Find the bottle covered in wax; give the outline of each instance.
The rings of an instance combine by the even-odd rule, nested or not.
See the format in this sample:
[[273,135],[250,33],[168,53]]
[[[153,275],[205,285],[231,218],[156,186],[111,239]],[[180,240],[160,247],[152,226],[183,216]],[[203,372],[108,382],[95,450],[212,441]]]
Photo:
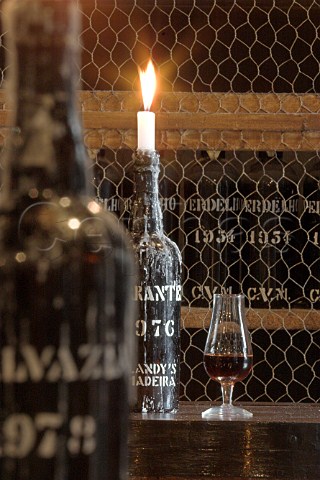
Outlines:
[[136,333],[138,341],[138,353],[137,364],[133,374],[133,384],[136,389],[136,401],[135,410],[143,412],[176,412],[179,404],[180,356],[180,315],[181,293],[181,257],[177,246],[164,233],[158,190],[159,160],[159,155],[156,151],[144,150],[138,150],[135,155],[134,174],[135,184],[129,227],[132,237],[133,247],[138,264],[139,274],[134,297],[138,304],[138,319],[136,323]]
[[10,101],[14,101],[14,124],[17,128],[13,134],[4,159],[3,189],[0,201],[0,384],[0,430],[1,440],[0,473],[2,480],[76,480],[125,479],[127,469],[127,420],[132,339],[130,328],[133,322],[131,298],[133,271],[132,252],[117,222],[88,197],[86,156],[76,104],[79,17],[76,2],[69,0],[7,0],[4,5],[11,76],[9,83]]
[[[107,149],[108,148],[99,150],[96,157],[96,162],[94,166],[94,184],[96,188],[97,200],[107,210],[115,214],[123,224],[127,227],[130,214],[130,206],[132,201],[133,189],[133,169],[132,150],[123,148],[117,150]],[[163,215],[163,223],[164,229],[169,238],[179,244],[180,230],[180,225],[179,218],[183,208],[181,200],[178,194],[178,186],[179,182],[183,176],[183,170],[180,163],[178,154],[170,150],[164,150],[160,152],[161,160],[159,179],[159,190],[160,204]]]

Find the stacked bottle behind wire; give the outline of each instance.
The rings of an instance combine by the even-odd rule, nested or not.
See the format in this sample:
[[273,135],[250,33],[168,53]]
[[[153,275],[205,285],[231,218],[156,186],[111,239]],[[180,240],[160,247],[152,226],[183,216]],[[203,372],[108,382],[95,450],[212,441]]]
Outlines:
[[130,208],[133,193],[132,162],[132,151],[128,149],[120,149],[116,151],[109,149],[103,149],[98,152],[95,166],[94,167],[94,181],[97,191],[97,201],[103,204],[105,209],[115,214],[121,221],[125,227],[128,227]]
[[170,239],[178,245],[181,250],[181,224],[180,220],[183,209],[183,203],[178,193],[179,184],[184,174],[181,162],[181,152],[170,150],[164,150],[159,152],[161,160],[159,182],[159,196],[163,219],[163,224],[164,230]]
[[245,234],[240,225],[240,214],[244,200],[238,189],[238,183],[242,170],[242,165],[234,156],[232,152],[214,152],[198,151],[186,166],[184,179],[181,185],[181,195],[185,201],[183,224],[185,239],[182,253],[184,270],[183,277],[183,295],[185,304],[194,307],[210,307],[213,293],[238,293],[242,291],[241,281],[244,265],[241,259],[241,247]]
[[303,286],[304,298],[303,307],[320,309],[320,210],[320,160],[317,152],[299,152],[299,156],[303,157],[303,162],[305,166],[305,173],[302,178],[302,189],[304,201],[303,212],[301,218],[301,225],[305,241],[301,246],[303,265],[296,269],[296,280]]
[[301,289],[294,279],[294,268],[301,260],[301,253],[299,249],[299,232],[300,228],[299,217],[301,199],[298,188],[299,171],[292,161],[284,159],[282,152],[273,153],[261,152],[239,152],[239,157],[243,161],[245,173],[239,183],[240,190],[245,199],[241,219],[241,223],[246,232],[246,240],[242,249],[243,260],[247,266],[247,272],[243,279],[243,290],[247,297],[251,307],[259,308],[287,308],[301,299]]
[[136,388],[137,396],[135,410],[145,412],[177,412],[179,400],[180,350],[180,314],[181,292],[181,257],[177,246],[164,234],[162,216],[158,193],[159,155],[156,151],[138,151],[134,157],[135,161],[134,168],[135,187],[129,226],[131,232],[133,245],[139,269],[139,277],[134,293],[138,306],[139,315],[136,324],[136,333],[138,340],[138,356],[137,363],[133,376],[133,384]]
[[132,313],[131,297],[132,258],[123,233],[109,215],[102,215],[97,204],[87,199],[86,158],[81,129],[76,109],[78,18],[76,3],[70,0],[6,0],[4,15],[10,40],[11,92],[16,100],[14,123],[22,133],[12,137],[5,161],[0,221],[0,329],[1,365],[0,434],[1,438],[0,477],[7,480],[77,480],[125,479],[127,470],[127,421],[130,360]]

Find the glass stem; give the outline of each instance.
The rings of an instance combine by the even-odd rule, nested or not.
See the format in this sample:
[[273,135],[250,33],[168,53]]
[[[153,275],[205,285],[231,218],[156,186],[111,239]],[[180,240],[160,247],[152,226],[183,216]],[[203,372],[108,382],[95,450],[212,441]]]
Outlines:
[[233,389],[234,385],[229,383],[223,383],[225,384],[221,384],[222,396],[223,402],[223,406],[231,406],[232,404],[232,397]]

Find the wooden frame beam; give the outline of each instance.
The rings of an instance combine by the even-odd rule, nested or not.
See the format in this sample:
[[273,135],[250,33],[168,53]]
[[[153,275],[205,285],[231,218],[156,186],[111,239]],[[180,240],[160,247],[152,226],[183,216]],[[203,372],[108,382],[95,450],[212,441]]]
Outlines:
[[[156,123],[157,127],[156,144],[158,149],[191,149],[260,150],[320,150],[320,96],[315,94],[259,94],[249,93],[245,94],[225,93],[195,93],[166,93],[156,98],[153,109],[156,113]],[[136,112],[141,109],[141,98],[137,92],[101,92],[81,91],[79,95],[80,107],[83,119],[85,142],[89,149],[98,149],[106,147],[117,148],[136,148]],[[5,138],[8,132],[10,105],[5,98],[4,92],[0,90],[0,141]]]

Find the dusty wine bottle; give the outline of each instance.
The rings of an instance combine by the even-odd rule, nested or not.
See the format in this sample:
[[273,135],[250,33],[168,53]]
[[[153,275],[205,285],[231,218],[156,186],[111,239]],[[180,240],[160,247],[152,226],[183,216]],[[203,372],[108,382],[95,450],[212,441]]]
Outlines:
[[133,256],[125,235],[110,214],[101,212],[101,208],[88,196],[86,155],[79,116],[76,107],[76,87],[78,83],[78,10],[74,0],[6,0],[4,8],[11,75],[9,82],[10,101],[14,106],[13,124],[17,127],[10,140],[4,160],[3,188],[0,201],[0,361],[0,478],[8,480],[100,480],[120,480],[126,478],[128,398],[131,377],[132,307]]
[[138,353],[137,364],[133,374],[133,384],[136,389],[136,400],[135,410],[143,412],[177,412],[179,399],[180,347],[180,314],[181,292],[181,257],[177,246],[164,233],[158,190],[159,160],[159,154],[155,151],[144,151],[138,150],[134,156],[135,160],[134,167],[134,194],[129,224],[133,246],[138,264],[139,276],[133,296],[138,303],[138,319],[136,323],[136,332],[138,344]]
[[[133,191],[132,150],[126,149],[120,149],[116,151],[109,149],[101,149],[97,155],[97,162],[94,169],[94,183],[97,193],[97,201],[103,205],[105,209],[114,213],[127,228],[130,214]],[[168,150],[160,151],[161,161],[159,179],[159,196],[163,219],[163,224],[164,230],[170,239],[179,245],[180,227],[179,218],[182,205],[179,197],[177,193],[177,186],[182,177],[183,173],[182,169],[177,158],[178,154]]]

